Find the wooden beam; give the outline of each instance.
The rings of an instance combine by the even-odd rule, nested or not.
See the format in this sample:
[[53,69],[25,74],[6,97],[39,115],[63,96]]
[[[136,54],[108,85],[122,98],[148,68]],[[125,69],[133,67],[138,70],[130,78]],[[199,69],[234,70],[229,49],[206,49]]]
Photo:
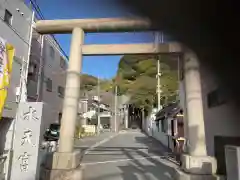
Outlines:
[[151,23],[148,19],[136,18],[101,18],[97,19],[75,19],[53,20],[40,20],[35,23],[35,28],[38,33],[43,34],[59,34],[72,33],[73,29],[76,27],[82,28],[86,33],[91,32],[123,32],[138,31],[155,30],[152,27]]
[[105,45],[101,44],[87,45],[83,45],[82,50],[83,55],[87,56],[100,55],[116,55],[135,54],[161,54],[176,53],[180,53],[182,52],[182,48],[180,44],[178,43],[172,43],[160,44],[156,45],[152,43],[146,43],[144,44],[109,44]]

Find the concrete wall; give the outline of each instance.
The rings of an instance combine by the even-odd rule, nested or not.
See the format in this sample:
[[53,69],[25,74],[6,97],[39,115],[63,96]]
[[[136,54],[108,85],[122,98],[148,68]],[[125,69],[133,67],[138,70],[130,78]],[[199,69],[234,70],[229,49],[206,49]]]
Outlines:
[[155,120],[151,122],[151,118],[150,116],[148,117],[144,120],[145,122],[143,126],[143,130],[150,136],[151,136],[159,141],[164,145],[167,147],[170,145],[169,142],[167,133],[163,133],[161,124],[160,120],[158,125]]
[[[31,23],[31,19],[32,13],[30,9],[25,5],[23,1],[15,0],[14,1],[10,0],[0,0],[0,37],[1,37],[14,46],[15,50],[15,55],[17,60],[13,64],[13,69],[11,83],[6,104],[9,107],[3,111],[3,116],[12,118],[15,117],[16,109],[16,105],[15,101],[16,97],[15,95],[16,89],[19,85],[20,79],[20,72],[21,62],[23,58],[27,61],[28,55],[29,43]],[[5,10],[7,9],[12,15],[12,21],[11,25],[6,24],[4,21]],[[22,16],[21,13],[25,13]],[[16,10],[19,9],[19,12]]]
[[208,154],[212,156],[215,155],[215,150],[216,150],[214,146],[216,142],[214,142],[214,137],[218,136],[225,137],[240,137],[240,130],[239,132],[240,123],[239,118],[240,112],[234,107],[229,98],[226,97],[227,102],[221,105],[214,107],[209,108],[208,105],[208,94],[217,88],[219,88],[219,83],[218,83],[216,78],[211,74],[207,68],[201,67],[202,88],[203,100],[204,113],[205,125],[206,136],[207,150]]

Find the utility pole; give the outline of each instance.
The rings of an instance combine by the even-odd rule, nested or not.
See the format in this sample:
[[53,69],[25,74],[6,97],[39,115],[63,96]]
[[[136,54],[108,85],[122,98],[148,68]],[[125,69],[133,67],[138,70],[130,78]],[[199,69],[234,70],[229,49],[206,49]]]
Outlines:
[[97,129],[99,134],[100,132],[100,87],[99,76],[98,78],[97,92],[98,96],[97,94],[98,98],[98,112],[97,115],[98,113],[97,118]]
[[114,121],[115,125],[114,126],[115,132],[117,132],[117,99],[118,89],[116,84],[115,87],[115,105],[114,112],[115,110],[114,117]]
[[161,75],[160,70],[160,57],[157,61],[157,88],[158,102],[158,107],[157,105],[159,111],[161,108],[161,88],[160,79]]
[[[157,79],[157,88],[158,104],[158,110],[162,109],[161,108],[161,84],[160,80],[161,74],[161,70],[160,61],[161,57],[160,55],[156,58],[158,58],[157,61],[157,77],[156,75]],[[163,43],[163,34],[161,31],[160,33],[156,33],[155,36],[155,44],[157,47],[155,48],[158,48],[158,44],[161,43]]]

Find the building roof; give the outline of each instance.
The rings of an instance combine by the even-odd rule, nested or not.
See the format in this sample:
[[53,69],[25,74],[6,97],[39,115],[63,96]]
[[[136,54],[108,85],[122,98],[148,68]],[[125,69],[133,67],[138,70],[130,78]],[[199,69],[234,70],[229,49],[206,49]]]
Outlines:
[[179,103],[171,103],[169,104],[162,109],[156,113],[156,119],[154,120],[162,120],[166,118],[167,117],[175,115],[173,114],[177,115],[175,114],[179,113],[180,110]]

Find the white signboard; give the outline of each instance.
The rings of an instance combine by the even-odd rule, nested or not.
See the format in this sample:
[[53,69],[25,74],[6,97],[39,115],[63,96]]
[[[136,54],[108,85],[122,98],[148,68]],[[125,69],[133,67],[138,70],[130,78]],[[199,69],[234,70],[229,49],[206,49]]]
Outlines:
[[41,126],[42,128],[42,119],[43,103],[37,103],[33,102],[29,103],[20,103],[17,115],[16,124],[16,128],[13,147],[13,160],[11,174],[11,180],[34,180],[38,178],[40,167],[40,143],[42,139]]

